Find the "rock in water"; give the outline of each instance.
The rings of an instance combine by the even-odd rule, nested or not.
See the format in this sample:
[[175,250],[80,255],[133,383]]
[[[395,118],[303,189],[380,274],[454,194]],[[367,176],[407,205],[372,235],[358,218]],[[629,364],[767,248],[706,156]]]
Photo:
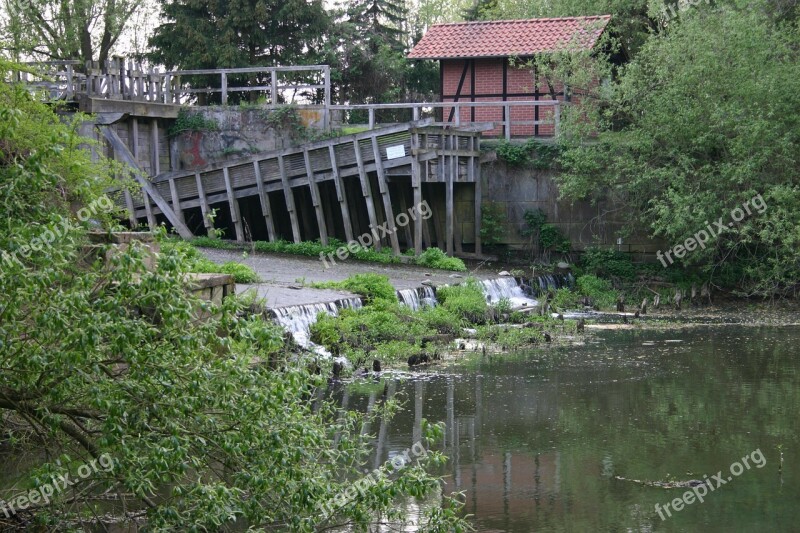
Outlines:
[[381,363],[379,360],[375,359],[373,362],[373,371],[376,372],[381,372]]

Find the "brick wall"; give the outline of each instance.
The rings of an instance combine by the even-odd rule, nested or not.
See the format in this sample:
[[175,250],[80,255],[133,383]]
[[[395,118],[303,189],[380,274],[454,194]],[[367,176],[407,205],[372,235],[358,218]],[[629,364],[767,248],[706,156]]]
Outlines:
[[[503,102],[503,65],[507,59],[501,58],[492,59],[442,60],[440,64],[442,79],[442,102],[449,102],[457,100],[461,102]],[[506,101],[530,101],[536,99],[536,86],[531,68],[521,65],[508,65],[506,72]],[[511,122],[531,122],[531,124],[512,124],[511,136],[526,137],[534,136],[535,131],[533,121],[553,121],[553,106],[538,106],[538,118],[534,106],[516,106],[511,108]],[[504,120],[502,106],[493,107],[475,107],[474,114],[471,108],[460,108],[460,123],[473,122],[493,122],[500,123]],[[538,100],[551,100],[548,87],[542,78],[539,83]],[[546,137],[554,134],[554,124],[539,124],[538,135]],[[496,128],[484,134],[486,136],[501,136],[504,132],[499,124]],[[443,111],[444,120],[456,121],[455,115],[450,119],[451,107],[445,107]],[[562,92],[563,88],[559,82],[554,88],[556,93]],[[559,95],[555,98],[563,102],[563,96]],[[458,89],[461,82],[460,94]]]

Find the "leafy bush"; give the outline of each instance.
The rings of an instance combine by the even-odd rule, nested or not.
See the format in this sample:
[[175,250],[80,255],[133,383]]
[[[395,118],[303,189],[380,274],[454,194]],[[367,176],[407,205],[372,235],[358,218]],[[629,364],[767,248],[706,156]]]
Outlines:
[[567,288],[560,288],[555,292],[555,296],[551,302],[553,307],[560,310],[563,310],[577,307],[579,303],[579,299],[578,294]]
[[583,275],[576,279],[576,286],[579,293],[590,298],[598,307],[604,309],[613,307],[617,299],[618,293],[612,289],[611,283],[607,280],[591,275]]
[[432,247],[424,251],[416,260],[416,264],[438,269],[465,272],[467,269],[464,263],[461,259],[447,256],[443,251],[436,247]]
[[250,267],[241,263],[231,262],[227,262],[219,266],[219,273],[232,275],[237,283],[256,283],[260,282],[260,279],[256,272]]
[[168,137],[175,137],[183,132],[192,131],[215,131],[219,129],[218,123],[213,119],[206,118],[201,112],[193,111],[182,107],[179,112],[174,124],[168,129]]
[[469,279],[464,283],[459,285],[440,287],[437,291],[437,297],[442,307],[457,316],[473,324],[480,324],[485,322],[487,317],[488,305],[481,286],[473,279]]
[[612,249],[589,248],[581,255],[580,264],[584,271],[598,276],[607,277],[614,276],[622,279],[629,280],[635,278],[636,270],[629,255],[617,251]]
[[324,282],[311,284],[312,287],[346,290],[365,297],[366,303],[371,303],[378,300],[382,300],[393,303],[397,303],[398,301],[395,288],[389,283],[388,276],[370,273],[354,274],[341,282]]
[[215,273],[228,274],[234,276],[235,283],[255,283],[261,281],[256,272],[249,266],[239,263],[231,261],[221,265],[213,262],[207,258],[196,248],[190,242],[174,239],[164,239],[161,243],[162,252],[176,253],[182,260],[184,264],[184,268],[189,272],[200,273]]
[[456,315],[448,309],[440,305],[433,307],[425,307],[417,313],[417,317],[421,320],[430,328],[441,334],[459,334],[464,324],[462,318]]
[[492,246],[499,243],[502,239],[505,231],[505,224],[506,218],[497,204],[489,202],[484,202],[481,206],[481,223],[480,234],[483,245]]

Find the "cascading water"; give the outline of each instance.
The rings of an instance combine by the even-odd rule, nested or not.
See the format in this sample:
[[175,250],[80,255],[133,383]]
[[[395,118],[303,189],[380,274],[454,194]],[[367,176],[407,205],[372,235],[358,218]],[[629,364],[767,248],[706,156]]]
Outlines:
[[573,286],[575,281],[573,274],[571,272],[566,274],[547,274],[541,275],[534,279],[532,284],[532,290],[536,291],[536,294],[542,294],[551,289],[556,289]]
[[397,290],[397,295],[400,302],[405,305],[416,311],[423,307],[428,306],[432,307],[437,305],[436,295],[434,289],[429,286],[423,286],[418,288]]
[[362,307],[362,300],[357,297],[353,297],[330,302],[284,307],[272,309],[275,321],[287,331],[291,333],[298,345],[307,348],[313,348],[313,344],[310,340],[310,326],[316,322],[318,314],[322,312],[336,317],[340,309],[347,308],[358,309]]
[[501,278],[481,281],[486,298],[488,303],[493,305],[498,303],[502,299],[507,299],[513,308],[536,306],[538,301],[526,295],[514,277],[505,277]]

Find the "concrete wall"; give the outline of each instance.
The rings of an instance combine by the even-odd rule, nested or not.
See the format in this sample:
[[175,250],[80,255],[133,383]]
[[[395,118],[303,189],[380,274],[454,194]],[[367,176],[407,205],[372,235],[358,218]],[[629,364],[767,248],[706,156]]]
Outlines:
[[503,243],[518,249],[524,248],[530,241],[521,233],[527,226],[524,220],[525,210],[542,209],[547,215],[547,222],[556,225],[571,242],[573,250],[582,250],[590,246],[612,247],[645,258],[664,246],[642,233],[623,237],[623,245],[617,245],[617,238],[623,235],[621,217],[625,208],[608,200],[602,200],[593,205],[588,201],[572,202],[558,199],[559,191],[554,179],[555,172],[551,170],[538,170],[530,168],[512,168],[500,160],[482,165],[482,197],[484,203],[492,203],[498,207],[506,221]]

